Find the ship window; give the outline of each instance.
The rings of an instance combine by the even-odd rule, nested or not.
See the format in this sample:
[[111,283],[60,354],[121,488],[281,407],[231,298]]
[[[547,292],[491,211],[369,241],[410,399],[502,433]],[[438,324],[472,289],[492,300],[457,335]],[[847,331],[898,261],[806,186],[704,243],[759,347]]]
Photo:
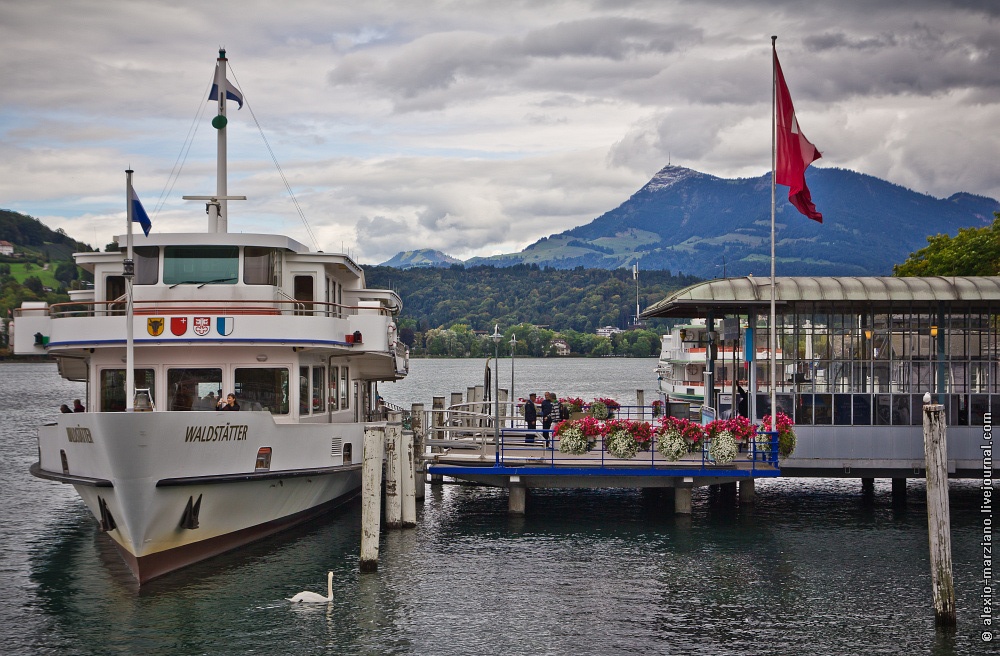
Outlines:
[[273,248],[253,247],[248,246],[244,250],[244,283],[250,285],[281,285],[278,275],[279,269],[277,265],[280,256],[278,250]]
[[[125,387],[126,369],[102,369],[100,375],[100,412],[124,412],[126,408],[126,400]],[[156,400],[154,369],[134,369],[135,388],[149,388],[152,399]]]
[[325,404],[324,394],[325,388],[325,382],[326,374],[325,367],[319,366],[312,367],[312,412],[318,414],[324,412]]
[[309,415],[309,366],[303,366],[299,368],[299,415]]
[[349,374],[349,367],[345,366],[341,367],[340,390],[341,396],[340,407],[343,411],[349,409],[349,388],[348,384]]
[[255,368],[237,368],[234,372],[235,393],[242,410],[260,410],[267,411],[274,415],[289,415],[289,369],[283,368],[253,367]]
[[335,366],[331,366],[329,370],[329,408],[331,411],[335,411],[339,409],[339,397],[338,393],[339,377],[339,367]]
[[219,397],[225,398],[225,394],[222,389],[222,370],[218,368],[170,368],[167,373],[168,393],[167,408],[173,411],[214,410]]
[[135,269],[134,284],[139,285],[154,285],[158,282],[159,274],[159,247],[151,246],[138,246],[134,248],[134,257]]
[[239,248],[235,246],[166,246],[164,250],[164,266],[163,281],[166,285],[203,283],[220,284],[235,284],[238,280],[239,256]]

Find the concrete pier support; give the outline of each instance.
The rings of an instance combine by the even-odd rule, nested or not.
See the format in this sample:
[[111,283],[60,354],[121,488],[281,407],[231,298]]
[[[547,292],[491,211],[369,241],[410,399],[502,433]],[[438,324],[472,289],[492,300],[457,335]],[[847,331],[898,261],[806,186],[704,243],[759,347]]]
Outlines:
[[862,493],[865,495],[874,495],[874,478],[861,478],[862,486]]
[[684,515],[690,515],[692,511],[692,488],[689,486],[679,486],[674,488],[674,508],[675,514]]
[[755,501],[755,479],[751,478],[739,480],[739,502],[741,505],[746,504],[753,504]]
[[381,514],[380,508],[382,480],[383,444],[385,437],[384,427],[370,427],[365,430],[364,437],[362,480],[362,524],[360,566],[362,572],[377,572],[378,564],[379,542]]
[[515,476],[511,478],[508,486],[509,492],[509,514],[520,515],[524,515],[526,510],[527,487],[518,479],[520,478]]
[[891,481],[892,486],[891,490],[892,502],[894,506],[898,506],[905,505],[906,501],[906,490],[907,484],[905,478],[893,478]]

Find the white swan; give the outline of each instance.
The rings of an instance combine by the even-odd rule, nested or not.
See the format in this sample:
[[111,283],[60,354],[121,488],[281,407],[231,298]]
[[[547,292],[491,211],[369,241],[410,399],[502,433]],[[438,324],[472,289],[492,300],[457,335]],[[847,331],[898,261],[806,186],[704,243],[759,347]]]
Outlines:
[[299,592],[288,600],[292,602],[313,603],[324,603],[331,602],[333,599],[332,585],[333,579],[333,573],[331,570],[328,574],[328,595],[325,597],[313,592],[307,591]]

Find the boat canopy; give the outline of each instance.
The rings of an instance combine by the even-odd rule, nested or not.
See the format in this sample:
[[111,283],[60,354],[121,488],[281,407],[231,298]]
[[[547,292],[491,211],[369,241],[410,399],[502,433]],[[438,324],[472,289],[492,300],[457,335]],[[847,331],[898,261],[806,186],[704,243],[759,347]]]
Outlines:
[[[869,306],[898,306],[937,308],[944,303],[969,307],[986,306],[1000,302],[1000,276],[985,277],[775,277],[776,305],[789,309],[799,304],[841,307],[852,304],[863,304]],[[701,282],[678,291],[651,306],[641,313],[642,318],[704,316],[710,310],[736,314],[759,313],[770,306],[770,278],[749,276],[740,278],[730,278]]]

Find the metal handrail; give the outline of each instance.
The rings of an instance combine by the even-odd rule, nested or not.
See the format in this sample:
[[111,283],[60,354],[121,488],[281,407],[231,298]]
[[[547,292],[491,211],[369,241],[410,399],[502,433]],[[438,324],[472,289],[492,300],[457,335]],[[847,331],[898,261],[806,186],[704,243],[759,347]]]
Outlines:
[[[340,314],[357,315],[360,310],[370,311],[376,310],[380,316],[392,316],[390,308],[382,307],[350,306],[334,303],[287,300],[209,299],[159,299],[155,300],[133,300],[133,312],[144,315],[156,312],[169,313],[218,311],[265,315],[278,314],[307,314],[311,316],[328,316],[336,319]],[[14,318],[22,316],[22,312],[38,313],[45,310],[51,318],[106,316],[124,316],[126,312],[125,302],[121,300],[106,301],[73,301],[53,304],[47,308],[14,308]]]

